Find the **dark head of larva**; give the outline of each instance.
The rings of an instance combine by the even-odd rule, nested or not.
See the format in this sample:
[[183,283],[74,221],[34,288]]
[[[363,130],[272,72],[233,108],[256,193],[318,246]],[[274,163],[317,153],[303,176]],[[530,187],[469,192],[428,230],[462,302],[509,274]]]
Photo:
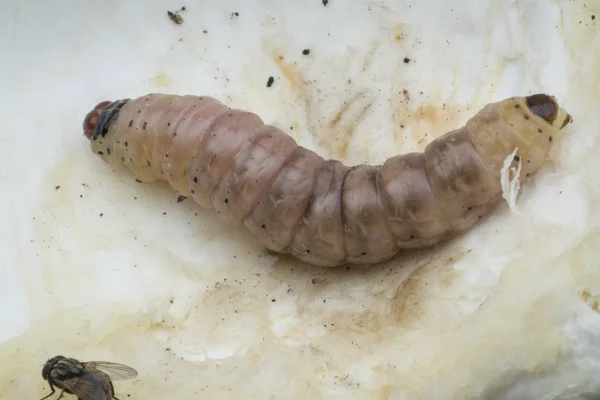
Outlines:
[[131,100],[129,99],[114,101],[115,102],[105,101],[99,103],[88,113],[84,119],[83,126],[84,135],[89,139],[92,140],[96,139],[100,135],[104,136],[108,132],[108,128],[110,124],[116,117],[121,108]]
[[559,107],[555,99],[549,95],[543,94],[534,94],[534,95],[526,97],[526,102],[528,107],[532,113],[538,116],[546,121],[550,124],[553,124],[557,117],[559,111]]
[[83,127],[84,135],[89,139],[91,139],[94,133],[99,117],[100,113],[112,102],[109,101],[104,101],[97,104],[86,116],[83,123]]

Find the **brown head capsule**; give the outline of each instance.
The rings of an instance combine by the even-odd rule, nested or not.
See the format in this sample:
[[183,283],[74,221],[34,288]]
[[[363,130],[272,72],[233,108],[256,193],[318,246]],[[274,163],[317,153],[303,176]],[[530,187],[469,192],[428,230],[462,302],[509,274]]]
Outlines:
[[83,127],[84,135],[89,139],[91,139],[93,135],[99,118],[99,114],[112,102],[109,101],[104,101],[97,104],[86,116],[83,123]]

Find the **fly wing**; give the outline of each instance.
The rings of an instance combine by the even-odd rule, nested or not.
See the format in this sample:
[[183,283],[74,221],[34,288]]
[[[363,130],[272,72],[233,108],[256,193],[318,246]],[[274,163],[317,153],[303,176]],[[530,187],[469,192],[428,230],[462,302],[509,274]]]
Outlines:
[[69,392],[69,391],[81,400],[109,400],[102,381],[95,374],[85,371],[77,377],[61,381],[61,387]]
[[82,363],[85,367],[90,368],[95,368],[103,372],[110,377],[113,381],[126,380],[131,379],[137,377],[138,373],[136,370],[131,367],[122,364],[109,362],[99,361],[91,361]]

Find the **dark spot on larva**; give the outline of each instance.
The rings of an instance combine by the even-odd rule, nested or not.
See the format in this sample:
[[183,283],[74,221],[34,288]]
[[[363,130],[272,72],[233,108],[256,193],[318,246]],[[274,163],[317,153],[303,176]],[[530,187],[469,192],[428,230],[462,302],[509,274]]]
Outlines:
[[516,161],[516,162],[520,161],[520,156],[516,155],[514,157],[514,161]]
[[194,177],[193,180],[194,183],[197,183],[198,182],[198,178],[196,177]]
[[143,125],[143,130],[146,130],[147,122],[144,122]]
[[261,226],[262,229],[265,229],[266,227],[265,223],[264,225],[263,223]]
[[470,206],[466,209],[469,211],[473,210],[472,209],[472,207]]
[[126,140],[124,143],[125,148],[126,147],[128,147],[128,143]]
[[137,113],[140,114],[141,112],[141,110],[138,110]]
[[174,132],[173,137],[176,137],[177,136],[177,132]]
[[411,61],[411,59],[407,57],[406,56],[403,60],[403,61],[405,64],[409,64]]
[[195,194],[195,190],[193,189],[191,189],[191,193],[194,194]]
[[151,162],[149,160],[145,161],[147,162],[147,166],[150,167],[151,166]]
[[530,173],[526,173],[525,175],[526,177],[530,177],[532,175]]
[[412,235],[411,234],[410,239],[414,239],[414,235]]
[[185,196],[180,195],[179,197],[178,195],[177,202],[178,203],[179,203],[183,202],[186,198]]
[[520,107],[520,105],[519,104],[515,104],[514,108],[515,107],[517,109],[521,108]]
[[537,129],[538,133],[543,133],[543,130],[540,128]]
[[308,254],[312,253],[309,251],[311,250],[306,249],[305,253],[306,252]]
[[125,161],[124,157],[121,157],[121,161],[124,162]]
[[168,158],[169,157],[168,153],[165,153],[165,158]]
[[529,116],[528,115],[524,115],[524,119],[527,120],[529,120]]
[[129,158],[129,161],[132,162],[133,161],[132,158]]
[[226,197],[224,200],[225,205],[226,203],[227,205],[229,201]]
[[99,150],[97,154],[102,155],[104,155],[104,152],[100,151]]
[[553,141],[553,137],[551,136],[550,135],[548,139],[550,143],[551,142]]
[[128,127],[132,127],[133,121],[134,120],[130,120]]
[[271,87],[273,85],[274,81],[274,77],[272,76],[271,75],[268,79],[266,87]]
[[304,49],[302,52],[303,55],[309,55],[310,53],[310,49]]
[[362,256],[366,256],[368,254],[366,252],[362,252]]
[[108,155],[112,154],[111,153],[111,152],[110,148],[107,148],[106,150]]
[[171,125],[170,121],[167,125],[168,126],[170,127]]

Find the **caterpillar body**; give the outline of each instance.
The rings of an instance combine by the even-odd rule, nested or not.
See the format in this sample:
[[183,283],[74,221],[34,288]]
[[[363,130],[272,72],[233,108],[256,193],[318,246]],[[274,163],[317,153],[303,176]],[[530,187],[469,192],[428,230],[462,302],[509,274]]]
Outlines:
[[389,158],[381,165],[348,166],[337,160],[326,159],[297,144],[295,140],[276,127],[265,124],[255,113],[230,108],[212,97],[185,95],[149,94],[135,99],[101,102],[86,115],[83,125],[84,133],[90,140],[92,151],[109,164],[123,164],[142,182],[165,180],[179,195],[191,198],[201,206],[214,209],[222,219],[242,224],[263,245],[274,252],[287,253],[307,263],[322,267],[349,264],[376,264],[390,259],[404,249],[432,246],[474,226],[479,218],[490,213],[502,200],[501,175],[504,161],[517,147],[522,163],[520,179],[530,177],[543,165],[558,133],[573,120],[553,97],[545,94],[509,98],[486,105],[462,127],[437,138],[427,145],[423,153],[414,152]]

